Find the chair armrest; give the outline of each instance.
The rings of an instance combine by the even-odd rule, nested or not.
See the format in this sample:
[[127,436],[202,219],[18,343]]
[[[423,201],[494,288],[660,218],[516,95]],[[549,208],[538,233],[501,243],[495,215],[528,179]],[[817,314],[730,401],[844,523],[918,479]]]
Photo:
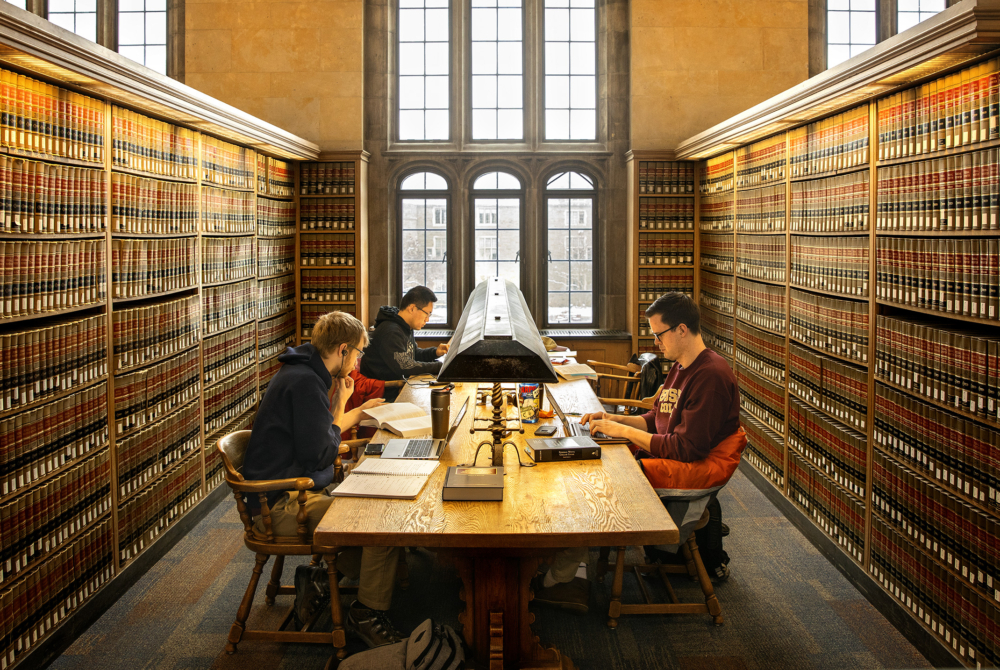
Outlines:
[[617,405],[640,408],[649,410],[655,408],[651,400],[637,400],[613,398],[597,398],[602,404]]
[[588,360],[586,364],[593,366],[595,365],[621,371],[633,373],[639,371],[640,367],[633,364],[625,365],[625,366],[598,361]]
[[356,461],[358,460],[359,450],[369,443],[370,438],[363,438],[361,439],[347,440],[341,442],[339,452],[341,455],[349,453],[351,454],[351,460]]
[[627,376],[615,375],[604,373],[597,373],[598,380],[603,379],[613,379],[618,380],[635,382],[639,381],[638,378],[631,376]]
[[275,491],[282,491],[297,490],[301,491],[308,490],[315,488],[314,481],[310,478],[301,477],[276,480],[265,480],[234,482],[228,482],[230,486],[234,491],[238,491],[246,493],[263,493]]

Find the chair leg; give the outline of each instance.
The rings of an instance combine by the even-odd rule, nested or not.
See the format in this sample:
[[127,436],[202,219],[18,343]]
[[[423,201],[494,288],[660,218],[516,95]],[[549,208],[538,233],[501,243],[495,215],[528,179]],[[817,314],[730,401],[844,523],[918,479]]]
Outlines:
[[228,654],[234,653],[245,629],[245,624],[248,617],[257,586],[264,567],[269,558],[268,554],[258,553],[251,578],[238,610],[236,619],[231,628],[225,649]]
[[338,664],[346,655],[346,636],[340,599],[339,579],[336,567],[336,553],[322,555],[326,562],[330,588],[330,603],[333,628],[332,633],[332,640]]
[[322,561],[322,557],[321,554],[313,554],[310,563],[310,567],[318,567]]
[[711,581],[705,568],[693,532],[687,543],[683,546],[686,555],[691,557],[691,561],[696,567],[697,573],[697,577],[705,597],[706,604],[709,614],[713,616],[714,623],[718,626],[724,625],[721,605],[716,596]]
[[608,572],[609,562],[610,547],[600,547],[599,559],[596,568],[595,580],[599,583],[603,583],[605,575]]
[[399,554],[399,559],[397,564],[396,577],[396,583],[401,590],[407,590],[410,584],[408,567],[406,558],[407,548],[403,547]]
[[617,547],[615,569],[612,587],[611,600],[609,610],[609,618],[607,622],[609,628],[615,629],[618,624],[618,618],[621,613],[621,594],[622,594],[626,546]]
[[266,591],[265,604],[269,606],[273,605],[278,591],[283,570],[284,558],[283,554],[275,556],[275,562],[272,568],[271,575]]

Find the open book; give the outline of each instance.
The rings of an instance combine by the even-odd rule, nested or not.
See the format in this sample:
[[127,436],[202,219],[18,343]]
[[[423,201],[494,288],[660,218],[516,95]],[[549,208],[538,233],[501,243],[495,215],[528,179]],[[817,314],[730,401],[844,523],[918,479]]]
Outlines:
[[361,421],[359,425],[379,428],[388,430],[405,438],[424,436],[430,436],[432,432],[431,418],[423,409],[411,403],[389,403],[366,410],[362,413],[369,418]]
[[332,496],[415,499],[438,465],[438,461],[392,460],[384,460],[367,457],[362,463],[355,467],[339,486],[331,492]]
[[589,365],[579,364],[568,364],[555,367],[557,374],[568,381],[579,379],[588,379],[597,380],[597,373]]

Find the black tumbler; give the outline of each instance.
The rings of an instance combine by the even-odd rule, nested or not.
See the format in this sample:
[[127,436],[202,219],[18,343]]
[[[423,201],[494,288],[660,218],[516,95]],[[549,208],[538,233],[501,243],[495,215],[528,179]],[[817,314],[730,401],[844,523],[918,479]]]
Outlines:
[[434,389],[431,393],[431,407],[432,437],[435,439],[445,439],[449,430],[451,393],[450,389]]

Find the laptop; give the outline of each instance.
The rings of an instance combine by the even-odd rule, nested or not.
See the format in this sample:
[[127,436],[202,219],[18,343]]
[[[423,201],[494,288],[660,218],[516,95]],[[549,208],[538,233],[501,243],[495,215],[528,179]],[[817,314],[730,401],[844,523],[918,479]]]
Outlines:
[[592,434],[589,429],[589,425],[583,425],[575,421],[569,421],[552,394],[548,394],[549,402],[563,424],[566,436],[571,437],[591,437],[595,442],[602,443],[621,443],[629,441],[622,438],[614,438],[600,432]]
[[463,419],[468,407],[471,398],[467,398],[452,424],[445,439],[420,438],[398,439],[389,439],[381,455],[381,459],[405,459],[428,460],[439,460],[444,448],[455,433]]

